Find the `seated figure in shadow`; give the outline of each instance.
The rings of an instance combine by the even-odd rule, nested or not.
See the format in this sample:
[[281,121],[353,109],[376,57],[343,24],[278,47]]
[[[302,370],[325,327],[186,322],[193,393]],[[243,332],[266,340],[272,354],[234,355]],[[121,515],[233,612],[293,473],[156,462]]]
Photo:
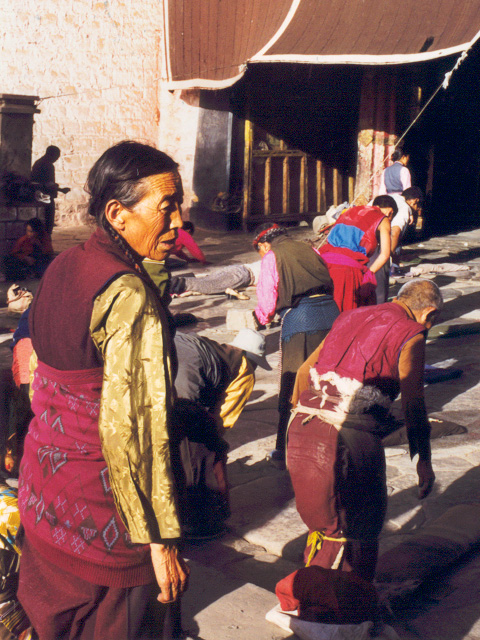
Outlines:
[[53,259],[54,255],[53,249],[50,237],[45,228],[41,220],[37,218],[32,218],[25,224],[25,234],[19,238],[9,253],[3,258],[2,265],[2,270],[6,279],[10,281],[17,280],[23,280],[30,276],[41,278],[45,270]]

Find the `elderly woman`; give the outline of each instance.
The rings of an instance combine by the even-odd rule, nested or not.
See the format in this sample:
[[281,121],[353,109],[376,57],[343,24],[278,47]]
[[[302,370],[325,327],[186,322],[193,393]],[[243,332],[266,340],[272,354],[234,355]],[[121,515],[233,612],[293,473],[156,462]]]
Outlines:
[[285,448],[286,432],[291,407],[290,400],[297,370],[322,341],[325,337],[339,313],[338,308],[332,297],[333,285],[325,263],[310,246],[303,242],[294,240],[288,236],[286,229],[275,224],[265,224],[256,229],[253,244],[262,258],[260,273],[257,285],[257,295],[258,303],[254,313],[259,324],[264,326],[272,320],[277,311],[283,320],[280,338],[281,364],[279,399],[278,407],[279,417],[277,432],[276,449],[269,454],[269,459],[277,466],[281,468],[285,466]]
[[165,637],[158,626],[147,631],[148,623],[165,614],[166,607],[157,604],[174,602],[186,588],[188,571],[177,551],[180,530],[174,495],[168,429],[172,391],[169,335],[165,311],[155,287],[142,266],[142,259],[164,260],[174,245],[177,228],[181,226],[182,183],[174,160],[148,145],[125,141],[107,150],[88,173],[89,213],[97,219],[98,228],[86,243],[63,252],[48,268],[30,311],[30,333],[38,364],[34,375],[32,409],[35,414],[27,435],[19,482],[19,505],[25,536],[23,540],[19,598],[41,639],[78,638],[93,640]]

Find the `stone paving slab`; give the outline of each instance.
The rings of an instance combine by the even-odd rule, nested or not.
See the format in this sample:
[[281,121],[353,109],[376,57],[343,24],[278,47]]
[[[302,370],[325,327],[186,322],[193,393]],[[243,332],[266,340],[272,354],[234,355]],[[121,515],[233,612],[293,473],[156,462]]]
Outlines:
[[398,618],[395,628],[403,640],[480,640],[480,556],[474,554],[469,556],[442,580],[423,588],[417,602],[410,609],[406,609]]
[[190,586],[182,600],[183,627],[197,640],[281,640],[285,638],[297,638],[292,633],[281,629],[265,620],[265,613],[278,603],[274,594],[250,583],[228,577],[216,570],[195,562],[190,562],[191,568]]

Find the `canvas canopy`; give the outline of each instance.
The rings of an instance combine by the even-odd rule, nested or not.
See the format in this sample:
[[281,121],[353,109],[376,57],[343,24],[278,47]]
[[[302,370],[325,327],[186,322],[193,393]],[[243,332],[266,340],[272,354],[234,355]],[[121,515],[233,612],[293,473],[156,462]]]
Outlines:
[[387,65],[420,62],[450,55],[468,49],[480,35],[480,0],[381,0],[259,0],[165,0],[165,55],[169,89],[208,88],[212,89],[230,86],[243,76],[248,64],[276,62],[322,64]]

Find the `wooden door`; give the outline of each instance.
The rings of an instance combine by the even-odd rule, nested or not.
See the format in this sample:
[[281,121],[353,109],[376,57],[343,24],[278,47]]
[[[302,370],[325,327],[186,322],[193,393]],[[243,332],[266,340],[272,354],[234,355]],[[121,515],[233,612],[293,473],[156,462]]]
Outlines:
[[336,168],[325,164],[318,159],[300,150],[291,147],[283,140],[274,136],[247,119],[245,123],[244,199],[243,225],[250,228],[265,221],[280,222],[311,221],[314,217],[326,211],[331,205],[353,200],[354,182],[353,177],[345,176]]

